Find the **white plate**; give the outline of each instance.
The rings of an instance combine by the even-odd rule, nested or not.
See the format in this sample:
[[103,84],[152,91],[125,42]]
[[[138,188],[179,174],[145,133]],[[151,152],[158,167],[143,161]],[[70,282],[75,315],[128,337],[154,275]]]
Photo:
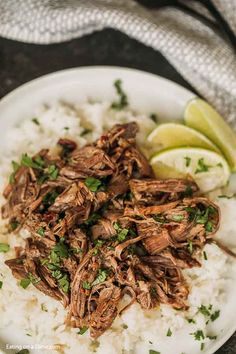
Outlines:
[[[130,104],[133,108],[147,113],[156,112],[163,120],[178,120],[182,119],[183,111],[187,101],[192,98],[194,94],[172,82],[154,75],[135,70],[111,67],[86,67],[82,68],[66,70],[41,77],[26,84],[20,87],[9,94],[0,101],[0,149],[4,152],[5,132],[17,122],[27,117],[31,118],[35,108],[43,104],[61,100],[71,103],[77,103],[90,98],[97,100],[114,100],[114,91],[112,88],[113,81],[118,78],[122,79],[123,83],[124,89],[128,95]],[[236,280],[231,288],[227,291],[227,302],[221,310],[220,320],[218,325],[221,332],[216,341],[212,342],[211,348],[200,353],[210,354],[214,353],[217,349],[223,345],[236,329],[236,323],[235,319],[236,309],[236,303],[235,299],[236,289]],[[8,328],[0,333],[2,343],[19,343],[19,336],[18,329]],[[180,352],[179,345],[177,336],[176,341],[173,337],[170,344]],[[186,354],[196,354],[201,351],[192,350],[190,347]],[[8,349],[6,353],[11,353]]]

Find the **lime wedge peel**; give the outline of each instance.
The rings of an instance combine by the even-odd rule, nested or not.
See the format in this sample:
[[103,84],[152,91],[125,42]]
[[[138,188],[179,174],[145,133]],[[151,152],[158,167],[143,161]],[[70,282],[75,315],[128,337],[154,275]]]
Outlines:
[[[150,162],[158,178],[169,178],[172,177],[170,171],[173,170],[173,177],[175,177],[175,171],[177,171],[184,175],[190,175],[196,182],[202,192],[208,192],[217,188],[220,188],[226,185],[230,176],[230,170],[227,161],[222,156],[215,152],[200,148],[177,148],[163,151],[156,154],[152,158]],[[166,177],[167,173],[168,170],[168,176]]]
[[220,153],[220,151],[215,144],[212,143],[209,139],[199,132],[182,124],[174,123],[166,123],[158,126],[148,135],[147,140],[154,148],[155,152],[171,148],[185,147],[189,146],[190,147],[195,147],[208,149],[216,152]]
[[217,145],[224,155],[228,162],[232,170],[232,171],[236,171],[236,135],[229,125],[225,121],[215,110],[215,109],[202,99],[196,98],[188,103],[185,110],[184,114],[184,118],[186,125],[200,132],[209,138],[213,143]]

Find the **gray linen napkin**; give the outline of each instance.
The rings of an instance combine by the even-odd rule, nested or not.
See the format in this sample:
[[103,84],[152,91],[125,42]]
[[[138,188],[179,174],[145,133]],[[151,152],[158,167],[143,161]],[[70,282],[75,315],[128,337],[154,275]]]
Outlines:
[[[39,43],[48,43],[65,41],[106,27],[111,27],[122,31],[134,38],[160,51],[193,87],[219,110],[228,121],[236,128],[236,61],[234,52],[224,39],[214,30],[208,27],[199,21],[176,9],[168,8],[157,10],[148,10],[131,0],[28,0],[0,0],[0,36],[26,42]],[[213,0],[228,21],[236,33],[236,0]],[[197,10],[202,11],[200,6]]]

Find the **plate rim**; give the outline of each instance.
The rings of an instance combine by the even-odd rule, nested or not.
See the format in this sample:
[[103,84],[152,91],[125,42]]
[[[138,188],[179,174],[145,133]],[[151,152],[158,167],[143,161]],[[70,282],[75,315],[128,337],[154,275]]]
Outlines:
[[[171,80],[154,73],[149,72],[133,68],[119,66],[101,65],[94,65],[89,66],[83,66],[63,69],[48,73],[33,79],[22,84],[17,87],[2,97],[0,99],[0,111],[15,97],[27,90],[31,87],[37,89],[37,86],[43,82],[52,81],[58,77],[62,77],[69,75],[78,74],[84,72],[108,71],[113,72],[123,72],[124,74],[129,73],[134,73],[148,77],[159,81],[168,86],[170,85],[177,93],[182,95],[182,99],[188,100],[194,97],[199,97],[195,93],[190,90]],[[221,339],[213,343],[211,347],[202,353],[209,354],[213,354],[226,343],[229,338],[235,333],[236,329],[236,323],[233,327],[223,335]],[[0,349],[0,353],[5,354],[7,353]]]

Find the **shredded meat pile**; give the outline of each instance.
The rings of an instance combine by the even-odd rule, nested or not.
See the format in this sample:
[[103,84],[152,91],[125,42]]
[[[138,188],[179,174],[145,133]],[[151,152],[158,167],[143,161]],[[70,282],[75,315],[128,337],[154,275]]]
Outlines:
[[177,309],[187,309],[188,286],[182,274],[182,269],[199,266],[196,255],[206,243],[210,242],[219,225],[219,208],[206,198],[199,196],[198,187],[193,180],[174,179],[160,180],[154,178],[153,172],[148,162],[136,145],[135,138],[138,129],[136,123],[122,125],[117,125],[93,144],[78,149],[75,142],[61,138],[58,143],[58,153],[55,157],[46,150],[42,150],[31,158],[25,154],[20,164],[14,163],[14,170],[9,183],[4,192],[6,203],[2,209],[2,216],[9,219],[9,227],[16,232],[21,228],[27,229],[30,234],[24,249],[16,248],[17,258],[6,261],[14,276],[24,285],[24,280],[28,280],[43,293],[63,302],[68,311],[66,324],[80,328],[89,327],[91,337],[96,338],[109,328],[116,317],[136,300],[143,309],[153,309],[161,303],[169,304]]

